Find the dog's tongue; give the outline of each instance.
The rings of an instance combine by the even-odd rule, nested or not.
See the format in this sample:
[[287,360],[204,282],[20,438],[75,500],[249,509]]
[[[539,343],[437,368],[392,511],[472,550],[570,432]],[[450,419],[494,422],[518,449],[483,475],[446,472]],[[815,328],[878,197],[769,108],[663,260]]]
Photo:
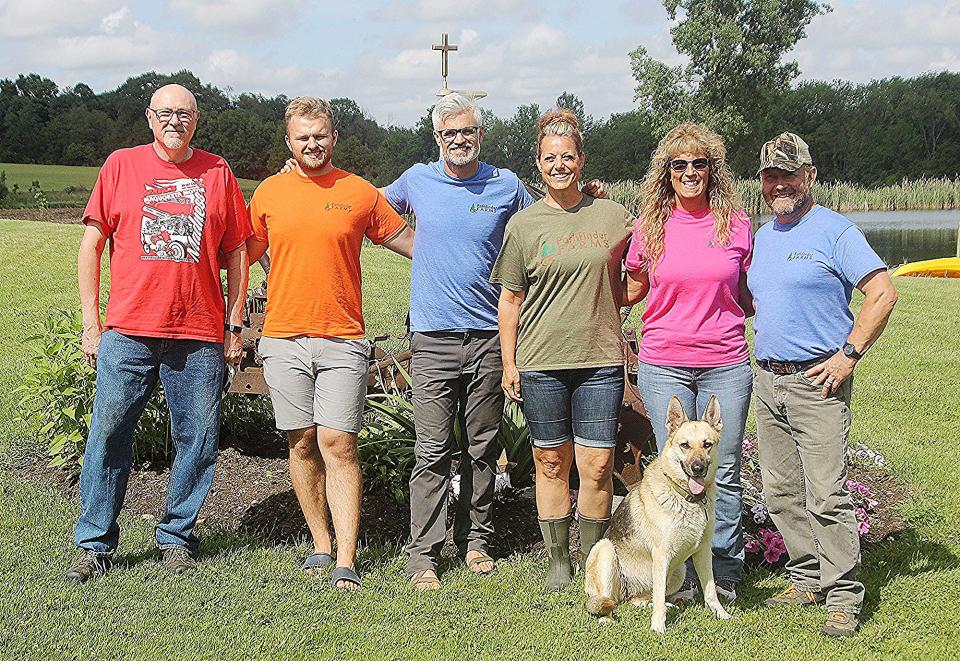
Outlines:
[[690,490],[693,495],[699,495],[703,493],[705,489],[705,485],[704,478],[698,477],[688,477],[688,486]]

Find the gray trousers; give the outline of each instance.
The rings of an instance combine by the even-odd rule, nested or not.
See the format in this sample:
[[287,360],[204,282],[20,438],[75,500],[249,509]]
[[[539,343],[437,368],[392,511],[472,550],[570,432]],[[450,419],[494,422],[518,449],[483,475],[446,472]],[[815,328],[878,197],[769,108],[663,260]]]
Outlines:
[[454,522],[454,540],[461,554],[474,550],[486,552],[493,529],[493,495],[499,446],[496,439],[505,404],[501,387],[502,369],[498,332],[486,331],[413,333],[411,338],[413,406],[416,433],[415,464],[410,481],[411,521],[411,540],[409,546],[408,575],[435,567],[446,537],[447,503],[452,455],[455,450],[454,427],[459,415],[467,446],[459,460],[460,490]]
[[779,375],[757,368],[754,383],[759,455],[764,493],[771,518],[781,533],[789,556],[787,567],[792,583],[802,590],[825,593],[828,610],[859,614],[864,596],[864,586],[855,579],[860,563],[860,545],[853,505],[846,487],[846,459],[851,418],[852,377],[842,384],[839,390],[825,399],[820,398],[820,389],[801,374]]

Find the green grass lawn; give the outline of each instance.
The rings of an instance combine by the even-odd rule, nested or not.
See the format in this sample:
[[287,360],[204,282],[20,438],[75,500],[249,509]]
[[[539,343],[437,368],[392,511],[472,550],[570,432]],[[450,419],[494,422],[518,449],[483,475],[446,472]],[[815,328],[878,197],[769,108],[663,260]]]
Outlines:
[[[33,181],[39,181],[40,187],[47,197],[51,206],[84,206],[94,185],[99,171],[100,167],[28,164],[0,163],[0,171],[5,171],[7,187],[12,190],[15,184],[19,187],[19,194],[15,195],[11,192],[8,198],[0,201],[0,208],[15,208],[30,207],[34,205],[34,198],[25,193]],[[245,196],[249,199],[259,182],[254,180],[238,179]],[[64,190],[71,187],[83,190],[68,192]]]
[[[62,573],[76,556],[70,540],[79,504],[47,488],[21,479],[12,467],[0,471],[0,564],[0,648],[3,658],[383,658],[824,659],[955,658],[960,641],[960,623],[954,611],[960,601],[960,495],[957,485],[960,406],[958,332],[960,285],[958,281],[899,279],[901,300],[888,331],[857,370],[852,441],[863,441],[884,452],[894,471],[912,486],[911,498],[902,506],[910,528],[895,541],[865,554],[863,577],[868,589],[863,632],[851,641],[824,640],[817,631],[826,613],[820,609],[763,612],[758,602],[785,586],[784,579],[759,571],[748,574],[730,621],[718,622],[700,605],[671,612],[663,638],[648,632],[650,611],[622,607],[618,623],[602,627],[585,614],[580,584],[553,596],[542,592],[545,564],[518,557],[501,562],[498,572],[485,580],[457,567],[444,575],[445,587],[440,593],[414,594],[403,579],[403,559],[396,549],[365,549],[360,556],[365,588],[358,594],[340,594],[298,571],[306,546],[271,546],[256,538],[209,531],[201,547],[202,563],[199,570],[176,579],[167,575],[152,549],[152,525],[138,518],[123,516],[120,566],[103,579],[78,587],[65,586]],[[18,423],[13,391],[30,365],[23,339],[37,331],[50,307],[76,307],[75,256],[81,228],[0,220],[0,453],[12,465],[30,443]],[[370,334],[400,331],[410,269],[404,261],[381,249],[364,252],[365,306]]]

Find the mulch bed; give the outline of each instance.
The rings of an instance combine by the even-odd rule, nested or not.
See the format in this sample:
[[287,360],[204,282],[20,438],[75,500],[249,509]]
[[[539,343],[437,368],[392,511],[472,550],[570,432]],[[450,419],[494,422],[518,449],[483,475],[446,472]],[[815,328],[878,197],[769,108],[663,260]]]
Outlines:
[[[217,530],[235,531],[253,536],[268,544],[300,543],[309,539],[309,532],[291,485],[285,449],[262,444],[254,448],[227,446],[221,450],[212,488],[202,510],[198,532]],[[542,559],[544,551],[531,489],[503,492],[495,505],[495,534],[490,550],[496,558],[520,554]],[[895,508],[907,496],[907,487],[886,470],[870,466],[853,466],[849,476],[869,486],[880,504],[870,518],[871,529],[864,539],[867,545],[885,542],[906,529],[906,523]],[[364,492],[360,536],[364,545],[375,547],[399,548],[406,543],[409,531],[409,511],[407,505],[399,505],[383,492]],[[168,470],[165,466],[136,465],[130,477],[124,508],[130,513],[152,521],[163,515]],[[78,498],[78,484],[67,473],[46,468],[44,460],[24,462],[14,470],[32,480],[46,483],[71,498]],[[571,548],[578,549],[578,532],[575,525],[571,531]],[[444,555],[455,556],[456,550],[449,536]],[[761,556],[747,554],[748,564],[763,564]],[[754,481],[746,472],[745,477]]]
[[50,222],[60,224],[79,224],[83,212],[83,208],[66,207],[68,208],[49,208],[45,210],[40,210],[33,208],[5,209],[0,209],[0,218],[5,219]]
[[[265,448],[257,448],[257,453],[250,453],[243,448],[229,446],[221,449],[211,491],[201,511],[198,532],[202,537],[205,529],[229,530],[251,535],[271,544],[298,543],[309,538],[309,532],[291,485],[287,457]],[[490,549],[495,557],[505,557],[516,553],[542,555],[543,549],[532,491],[528,490],[504,493],[495,506],[495,535]],[[360,536],[364,545],[376,547],[397,547],[406,543],[409,532],[409,510],[407,505],[399,505],[383,492],[364,492]],[[129,513],[154,522],[163,514],[169,468],[162,466],[136,465],[130,476],[124,507]],[[25,462],[13,469],[31,480],[51,486],[70,498],[80,498],[77,480],[65,472],[46,468],[46,460]],[[451,538],[443,554],[452,556],[457,553]]]

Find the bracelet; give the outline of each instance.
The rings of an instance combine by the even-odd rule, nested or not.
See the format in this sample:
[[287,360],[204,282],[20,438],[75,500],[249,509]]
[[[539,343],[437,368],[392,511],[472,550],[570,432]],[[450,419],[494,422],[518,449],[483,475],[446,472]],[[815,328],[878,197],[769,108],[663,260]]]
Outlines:
[[229,324],[230,323],[224,323],[224,329],[230,332],[235,333],[242,333],[242,326]]

